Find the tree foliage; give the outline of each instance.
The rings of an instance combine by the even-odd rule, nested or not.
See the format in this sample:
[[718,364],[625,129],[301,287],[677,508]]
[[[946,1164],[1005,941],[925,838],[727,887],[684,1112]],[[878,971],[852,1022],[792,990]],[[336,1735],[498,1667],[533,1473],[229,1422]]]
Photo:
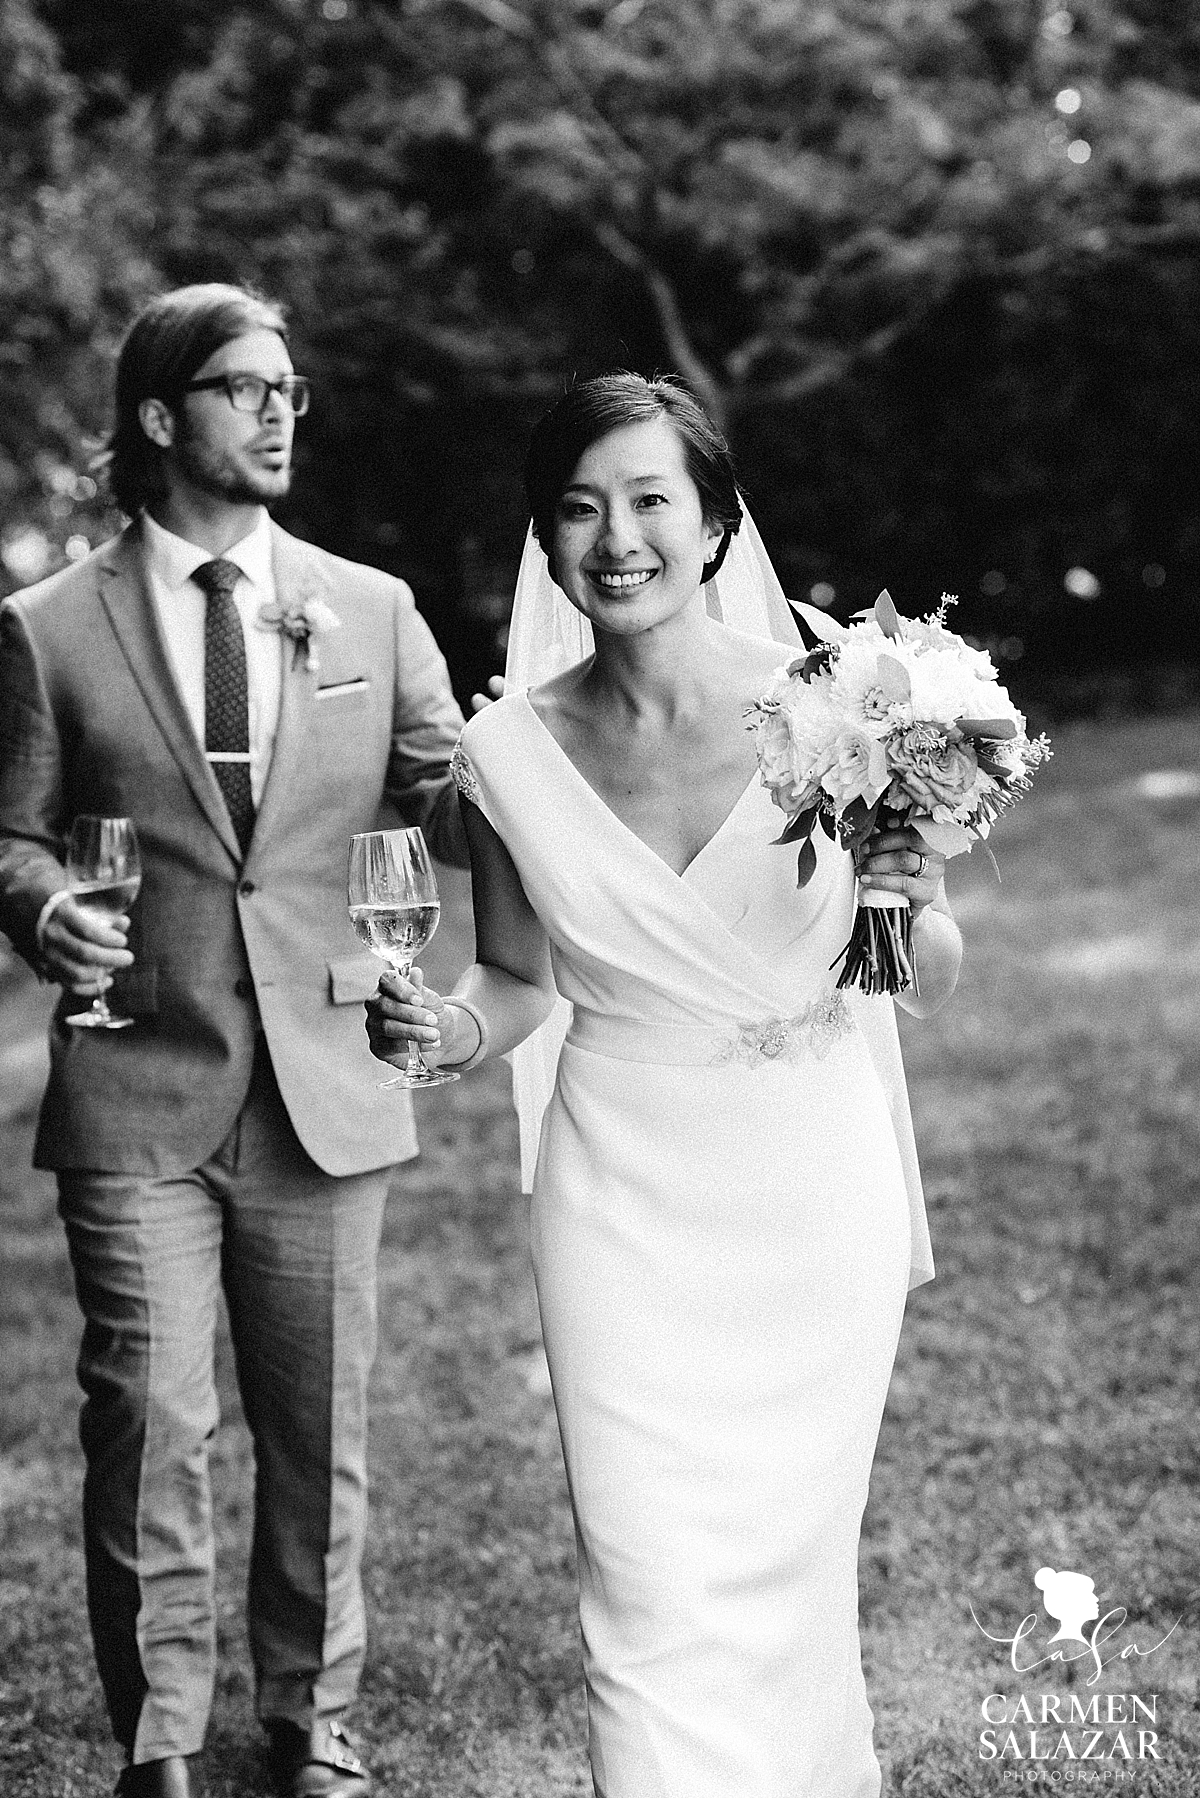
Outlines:
[[[4,28],[21,40],[0,81],[31,122],[0,195],[19,304],[0,346],[14,394],[0,472],[9,506],[29,506],[31,470],[93,422],[116,321],[151,282],[222,276],[259,282],[292,307],[303,355],[320,382],[294,516],[337,547],[407,568],[444,616],[501,588],[524,527],[517,472],[527,422],[568,375],[620,364],[678,369],[727,424],[777,557],[798,597],[819,581],[857,605],[886,580],[914,609],[955,585],[971,600],[963,620],[1015,651],[1019,637],[1060,658],[1090,638],[1097,658],[1172,639],[1200,569],[1200,529],[1185,470],[1194,458],[1200,186],[1200,26],[1168,0],[824,0],[332,0],[113,0],[101,24],[88,0],[10,0]],[[1075,564],[1100,576],[1101,605],[1064,597],[1061,578]]]
[[79,89],[62,67],[55,39],[24,0],[6,0],[0,17],[0,523],[17,574],[36,571],[36,562],[23,562],[21,544],[36,544],[39,525],[61,542],[80,500],[87,508],[95,487],[80,471],[80,443],[102,416],[108,363],[132,302],[148,291],[157,271],[136,250],[137,206],[113,161],[94,157],[76,129]]

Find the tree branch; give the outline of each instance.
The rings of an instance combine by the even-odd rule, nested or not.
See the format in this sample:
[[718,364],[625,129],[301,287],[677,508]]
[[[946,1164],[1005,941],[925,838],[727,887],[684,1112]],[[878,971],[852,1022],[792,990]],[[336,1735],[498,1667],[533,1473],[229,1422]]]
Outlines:
[[519,37],[526,41],[536,40],[537,34],[532,22],[506,0],[458,0],[459,4],[491,24],[513,36]]
[[[727,366],[743,378],[736,383],[738,411],[756,404],[786,405],[799,402],[840,380],[862,364],[881,360],[899,340],[916,328],[939,304],[951,286],[971,265],[970,258],[940,280],[908,313],[873,332],[856,345],[835,349],[780,380],[758,384],[747,378],[752,362],[774,347],[770,333],[759,333],[727,359]],[[1095,258],[1127,252],[1149,252],[1194,249],[1200,245],[1200,226],[1189,221],[1144,227],[1114,227],[1100,234],[1094,230],[1078,234],[1055,245],[1045,244],[1003,259],[975,258],[975,270],[989,275],[996,283],[1027,280],[1080,254]]]
[[594,235],[616,260],[641,278],[651,298],[660,329],[675,368],[690,384],[717,424],[723,424],[727,410],[726,396],[694,347],[673,289],[667,279],[644,252],[615,226],[603,220],[593,224]]
[[881,359],[929,308],[924,306],[916,312],[882,327],[854,346],[830,352],[793,375],[772,383],[748,386],[738,397],[739,410],[755,403],[786,405],[798,402],[843,378],[861,363]]

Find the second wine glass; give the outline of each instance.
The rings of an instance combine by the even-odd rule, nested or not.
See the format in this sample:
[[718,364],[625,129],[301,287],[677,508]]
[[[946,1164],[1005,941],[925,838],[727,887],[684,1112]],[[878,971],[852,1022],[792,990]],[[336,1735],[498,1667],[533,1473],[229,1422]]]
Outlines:
[[[432,860],[420,828],[362,833],[351,838],[348,855],[347,895],[350,920],[358,936],[371,952],[406,977],[415,959],[434,934],[440,915],[440,900]],[[385,1089],[433,1086],[459,1079],[455,1072],[428,1068],[415,1041],[410,1040],[406,1065],[395,1077],[379,1084]]]
[[[141,884],[141,865],[135,829],[130,818],[80,815],[73,822],[66,858],[66,868],[72,894],[83,906],[112,916],[124,913],[136,898]],[[111,1013],[103,990],[86,1010],[68,1015],[65,1022],[76,1028],[122,1029],[134,1024],[131,1017]]]

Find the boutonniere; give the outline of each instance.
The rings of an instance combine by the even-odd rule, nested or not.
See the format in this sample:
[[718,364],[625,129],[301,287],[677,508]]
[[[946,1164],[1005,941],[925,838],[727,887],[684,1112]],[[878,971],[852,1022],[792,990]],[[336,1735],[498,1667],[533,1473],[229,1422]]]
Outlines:
[[331,607],[316,597],[306,596],[299,599],[262,605],[256,621],[261,629],[276,630],[295,645],[295,660],[303,650],[307,672],[316,673],[319,668],[319,656],[315,639],[318,634],[340,627],[341,620]]

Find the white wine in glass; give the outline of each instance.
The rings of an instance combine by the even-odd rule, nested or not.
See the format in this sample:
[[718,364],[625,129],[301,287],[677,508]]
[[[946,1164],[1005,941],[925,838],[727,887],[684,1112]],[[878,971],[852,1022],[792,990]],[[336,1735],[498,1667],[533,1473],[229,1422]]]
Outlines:
[[[138,894],[141,882],[141,864],[133,822],[129,818],[80,815],[73,822],[66,858],[66,868],[73,896],[84,906],[113,916],[126,912]],[[121,1029],[132,1025],[133,1018],[111,1013],[104,994],[100,993],[87,1011],[69,1015],[65,1022],[77,1028]]]
[[[364,946],[399,973],[407,976],[414,960],[434,934],[440,915],[440,901],[432,862],[421,830],[413,829],[364,833],[350,838],[347,883],[349,917]],[[458,1073],[428,1068],[415,1041],[409,1040],[406,1066],[393,1078],[379,1084],[384,1088],[410,1088],[444,1084],[459,1078]]]

